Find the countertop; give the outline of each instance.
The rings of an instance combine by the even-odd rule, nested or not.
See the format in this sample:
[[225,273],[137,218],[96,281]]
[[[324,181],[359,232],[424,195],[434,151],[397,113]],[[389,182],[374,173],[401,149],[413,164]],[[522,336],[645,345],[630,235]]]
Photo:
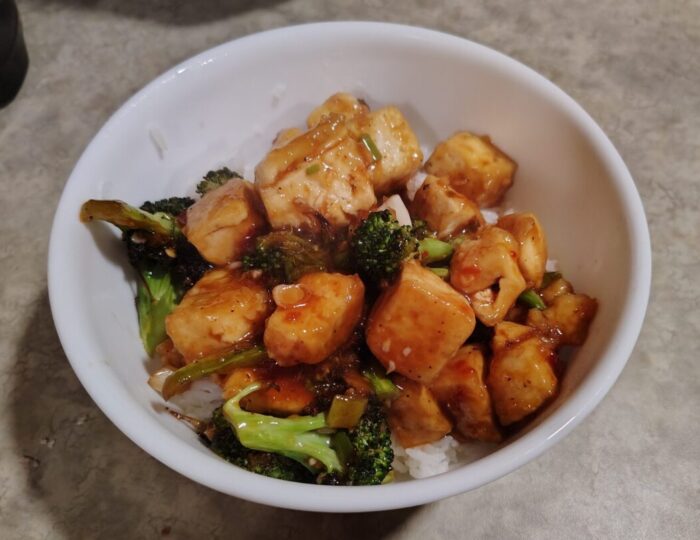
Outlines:
[[[550,1],[542,2],[437,0],[331,2],[322,0],[205,1],[163,0],[27,0],[19,2],[31,64],[26,81],[17,99],[0,113],[0,440],[0,538],[405,538],[700,538],[700,377],[697,338],[700,328],[700,89],[700,1],[621,0],[616,2]],[[173,472],[136,447],[109,422],[83,390],[65,358],[53,326],[47,298],[46,256],[51,220],[64,183],[86,145],[113,111],[134,92],[171,65],[216,44],[264,29],[309,21],[367,19],[416,24],[460,35],[500,50],[536,69],[578,100],[608,133],[632,172],[643,200],[651,230],[654,255],[653,290],[644,329],[625,371],[604,401],[569,437],[523,468],[480,489],[420,508],[360,515],[325,515],[275,509],[220,495]]]

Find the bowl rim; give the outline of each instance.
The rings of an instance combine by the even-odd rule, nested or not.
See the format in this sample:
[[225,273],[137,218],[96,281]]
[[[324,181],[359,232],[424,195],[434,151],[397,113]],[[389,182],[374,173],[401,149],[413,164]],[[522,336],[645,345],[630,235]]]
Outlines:
[[[530,461],[570,433],[600,402],[616,381],[633,350],[644,320],[651,285],[651,244],[643,206],[633,180],[621,157],[605,133],[574,99],[546,78],[513,58],[465,38],[419,27],[389,23],[352,21],[315,23],[284,27],[240,37],[200,53],[178,64],[151,81],[128,100],[111,116],[87,146],[65,185],[53,221],[48,253],[48,284],[50,304],[56,328],[66,356],[84,388],[107,417],[133,442],[162,463],[186,477],[220,492],[263,504],[297,510],[333,512],[358,512],[397,509],[428,503],[474,489],[502,477]],[[108,132],[133,105],[184,70],[269,40],[291,41],[309,33],[332,36],[341,34],[358,37],[367,32],[380,32],[390,40],[420,39],[453,52],[477,56],[525,79],[560,105],[590,142],[605,164],[623,205],[630,238],[631,273],[620,327],[595,365],[560,408],[525,435],[481,459],[444,474],[428,478],[378,486],[333,487],[301,484],[276,480],[245,471],[213,456],[209,461],[200,460],[201,453],[161,425],[132,400],[120,381],[107,368],[83,360],[80,330],[71,324],[71,299],[61,284],[63,249],[63,231],[76,216],[67,211],[87,160]],[[105,379],[97,383],[94,378],[97,369]],[[109,392],[102,391],[105,384],[110,388]]]

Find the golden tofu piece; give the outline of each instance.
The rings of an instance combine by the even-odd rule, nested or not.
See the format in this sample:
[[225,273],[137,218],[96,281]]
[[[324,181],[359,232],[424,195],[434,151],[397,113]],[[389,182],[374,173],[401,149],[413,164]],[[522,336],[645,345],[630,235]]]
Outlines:
[[[368,114],[355,117],[349,124],[349,128],[360,141],[364,135],[368,135],[381,155],[381,159],[372,161],[370,168],[372,183],[377,196],[389,194],[403,188],[408,180],[422,165],[423,155],[417,138],[406,119],[398,108],[391,106],[374,111]],[[372,152],[365,147],[365,154],[368,159],[373,160]]]
[[521,272],[529,287],[540,287],[546,268],[547,256],[547,245],[544,232],[536,216],[531,213],[512,213],[499,218],[497,226],[511,233],[518,242],[520,247],[518,261]]
[[505,193],[511,187],[517,164],[491,141],[488,136],[479,136],[463,131],[438,144],[425,165],[426,172],[436,176],[447,177],[452,187],[469,198],[481,207],[489,207],[498,205]]
[[574,292],[572,285],[560,276],[559,278],[555,279],[544,288],[541,292],[542,298],[547,305],[551,305],[558,296],[565,294]]
[[431,230],[436,231],[438,238],[442,239],[457,234],[475,231],[484,225],[484,220],[478,207],[470,199],[451,188],[447,180],[432,176],[428,176],[422,185],[417,191],[412,204],[412,212],[414,217],[425,221]]
[[234,178],[217,188],[207,193],[187,210],[187,222],[183,230],[184,234],[206,260],[216,265],[222,265],[237,260],[249,246],[250,241],[267,227],[265,216],[252,184],[242,179]]
[[187,292],[180,303],[166,318],[166,332],[187,363],[230,350],[240,342],[252,340],[262,334],[264,322],[271,310],[271,306],[268,291],[262,284],[237,272],[224,269],[216,269],[208,272]]
[[429,389],[442,407],[448,411],[454,421],[456,430],[464,437],[488,442],[499,442],[502,437],[495,423],[491,400],[484,379],[484,355],[482,349],[474,345],[466,345],[460,349],[441,371],[437,378],[430,384]]
[[361,317],[364,300],[364,284],[358,276],[318,272],[304,275],[295,285],[279,285],[272,291],[277,308],[267,321],[264,336],[264,341],[269,356],[282,366],[289,366],[301,363],[306,364],[315,364],[324,360],[348,341]]
[[357,140],[350,136],[342,118],[332,114],[309,131],[270,151],[256,169],[256,186],[266,210],[271,225],[275,229],[288,227],[315,230],[321,228],[327,223],[334,227],[345,227],[356,217],[372,208],[376,202],[368,169],[369,161]]
[[427,383],[436,377],[445,364],[457,351],[471,334],[475,325],[474,314],[466,299],[436,275],[415,261],[408,261],[394,284],[382,294],[375,304],[369,316],[366,331],[367,346],[389,372],[395,371],[411,379]]
[[584,294],[565,293],[555,297],[549,306],[543,310],[531,309],[528,313],[527,324],[550,334],[553,329],[559,335],[558,344],[563,345],[582,345],[586,339],[589,327],[597,311],[597,301]]
[[280,148],[284,146],[292,140],[297,137],[303,134],[303,131],[298,128],[294,127],[281,130],[276,136],[271,147],[276,148]]
[[394,379],[401,391],[398,397],[392,401],[388,416],[389,425],[392,433],[404,448],[412,447],[437,441],[449,433],[452,428],[450,421],[444,414],[430,391],[425,385],[407,378],[398,376]]
[[502,425],[509,425],[522,419],[534,412],[557,393],[558,382],[552,366],[556,361],[556,355],[552,344],[543,338],[541,334],[532,327],[504,321],[496,326],[492,344],[493,356],[491,362],[487,382],[496,413]]
[[457,248],[452,258],[450,266],[450,280],[453,287],[467,295],[476,315],[484,325],[493,326],[503,320],[526,287],[526,283],[520,271],[518,264],[519,244],[508,232],[496,227],[489,226],[481,229],[474,238],[465,239]]
[[306,387],[306,375],[300,370],[292,368],[277,369],[255,368],[236,368],[226,376],[223,385],[223,398],[228,399],[236,395],[253,382],[260,381],[268,383],[265,387],[245,397],[241,402],[242,407],[248,411],[279,416],[287,416],[293,414],[301,414],[315,399],[313,392]]
[[308,128],[312,128],[320,123],[324,117],[328,117],[332,114],[342,115],[346,121],[358,115],[369,113],[369,108],[365,102],[348,93],[336,93],[328,98],[325,102],[313,110],[309,115],[307,119],[307,124]]

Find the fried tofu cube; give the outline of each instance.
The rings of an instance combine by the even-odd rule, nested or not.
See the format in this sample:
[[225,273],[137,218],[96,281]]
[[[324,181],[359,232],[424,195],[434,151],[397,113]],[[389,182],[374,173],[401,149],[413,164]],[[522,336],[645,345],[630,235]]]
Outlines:
[[456,430],[464,437],[487,442],[499,442],[502,438],[495,422],[491,400],[484,378],[484,370],[485,362],[483,350],[479,347],[474,345],[467,345],[462,347],[440,372],[438,376],[428,387],[440,405],[447,410],[454,421]]
[[517,164],[491,141],[488,136],[479,136],[463,131],[438,144],[425,165],[426,172],[436,176],[447,177],[452,187],[469,198],[481,207],[489,207],[498,205],[505,193],[511,187]]
[[561,277],[558,277],[541,290],[541,295],[546,305],[551,305],[558,296],[574,292],[572,285],[567,281]]
[[508,425],[518,421],[533,413],[554,396],[558,388],[558,381],[552,366],[557,360],[552,343],[544,339],[540,332],[532,327],[509,322],[502,322],[496,326],[492,344],[493,356],[491,362],[487,381],[496,414],[502,425]]
[[252,184],[242,179],[231,179],[223,185],[207,193],[187,210],[187,222],[183,230],[184,234],[206,260],[216,265],[223,265],[239,259],[243,252],[248,248],[250,240],[262,232],[267,226],[265,216]]
[[565,293],[555,297],[550,305],[544,310],[531,309],[528,313],[527,324],[550,334],[553,329],[559,336],[558,345],[582,345],[586,339],[589,327],[597,311],[597,301],[584,294]]
[[428,388],[423,384],[404,377],[397,376],[394,381],[400,389],[400,395],[392,401],[388,416],[389,425],[392,433],[404,448],[412,447],[437,441],[449,433],[452,428],[450,421],[444,414]]
[[526,283],[520,271],[518,264],[519,245],[516,239],[508,232],[497,227],[484,227],[472,238],[465,239],[457,248],[450,263],[450,281],[453,287],[467,295],[477,316],[482,323],[488,326],[493,326],[504,319],[515,303],[518,297],[526,289]]
[[456,234],[475,231],[484,225],[484,220],[478,207],[468,198],[450,187],[448,181],[434,176],[428,176],[416,193],[412,205],[412,212],[414,217],[425,221],[430,228],[437,233],[438,238],[443,239]]
[[269,294],[264,285],[238,272],[221,269],[216,269],[208,272],[187,292],[180,303],[166,318],[166,330],[175,347],[183,356],[188,363],[199,359],[230,350],[239,342],[253,340],[261,334],[264,328],[264,322],[271,310]]
[[369,108],[365,102],[348,93],[336,93],[328,98],[325,102],[313,110],[309,115],[307,119],[307,124],[308,128],[312,128],[320,123],[324,118],[333,114],[342,115],[347,121],[355,116],[369,113]]
[[223,398],[228,399],[236,395],[250,384],[257,381],[263,381],[270,384],[246,397],[240,403],[246,411],[279,416],[287,416],[293,414],[301,414],[315,399],[313,392],[306,387],[306,378],[303,372],[297,369],[289,368],[273,370],[262,368],[236,368],[226,376],[223,385]]
[[356,274],[351,276],[331,273],[318,272],[304,275],[295,285],[279,285],[273,291],[273,298],[277,306],[274,312],[267,321],[264,336],[264,341],[269,356],[282,366],[319,363],[336,351],[349,340],[361,317],[364,301],[364,284]]
[[521,272],[529,287],[540,287],[546,268],[547,256],[547,244],[543,229],[536,216],[531,213],[512,213],[499,218],[496,226],[511,233],[519,243],[519,251],[518,262]]
[[331,115],[309,131],[270,151],[256,169],[256,185],[273,229],[294,228],[317,230],[328,224],[334,227],[345,227],[357,216],[367,211],[377,203],[370,179],[369,162],[357,140],[350,136],[342,118]]
[[[380,159],[374,159],[370,168],[371,172],[371,179],[375,192],[378,196],[392,193],[402,189],[408,180],[422,165],[423,155],[417,138],[406,119],[398,108],[390,106],[375,111],[365,115],[360,115],[354,118],[349,127],[356,137],[361,140],[366,134],[374,144],[380,155]],[[373,159],[371,151],[365,147],[367,157]]]
[[395,283],[382,294],[375,304],[370,314],[366,330],[366,341],[371,351],[389,372],[395,371],[411,379],[427,383],[436,377],[445,364],[457,351],[471,334],[475,325],[475,316],[467,300],[435,274],[415,261],[408,261],[404,266]]
[[292,140],[299,136],[303,134],[302,130],[295,127],[290,128],[282,129],[276,136],[271,147],[275,148],[279,148],[283,147]]

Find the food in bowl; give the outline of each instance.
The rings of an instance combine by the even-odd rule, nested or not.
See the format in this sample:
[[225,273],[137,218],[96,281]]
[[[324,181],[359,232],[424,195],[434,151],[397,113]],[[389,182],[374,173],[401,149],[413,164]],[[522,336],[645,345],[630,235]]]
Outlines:
[[518,430],[555,396],[564,364],[558,360],[560,347],[582,345],[597,309],[597,300],[574,291],[572,284],[549,267],[545,232],[534,213],[494,211],[513,182],[517,163],[487,137],[461,130],[438,144],[424,165],[419,141],[402,112],[392,105],[371,111],[365,101],[343,93],[333,95],[309,114],[305,129],[291,128],[278,134],[270,151],[256,167],[254,184],[226,168],[209,172],[195,188],[200,198],[174,197],[134,207],[116,200],[89,200],[82,206],[81,219],[106,221],[120,228],[130,261],[138,276],[136,304],[143,347],[163,364],[148,381],[168,401],[196,394],[196,387],[205,379],[215,384],[223,402],[205,417],[172,411],[195,428],[206,445],[223,458],[250,471],[285,480],[336,485],[374,485],[391,481],[395,470],[417,477],[444,472],[459,445],[471,440],[497,443]]

